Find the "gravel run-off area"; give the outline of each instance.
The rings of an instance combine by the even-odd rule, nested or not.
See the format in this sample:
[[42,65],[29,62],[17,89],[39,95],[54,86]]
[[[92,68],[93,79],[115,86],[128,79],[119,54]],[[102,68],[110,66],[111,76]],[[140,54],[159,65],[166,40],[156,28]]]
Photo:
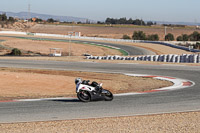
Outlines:
[[126,117],[104,118],[95,118],[83,120],[77,120],[57,121],[40,122],[20,123],[0,124],[0,132],[3,133],[199,133],[200,129],[200,112],[188,112],[186,113],[178,113],[162,114],[154,115],[138,116]]

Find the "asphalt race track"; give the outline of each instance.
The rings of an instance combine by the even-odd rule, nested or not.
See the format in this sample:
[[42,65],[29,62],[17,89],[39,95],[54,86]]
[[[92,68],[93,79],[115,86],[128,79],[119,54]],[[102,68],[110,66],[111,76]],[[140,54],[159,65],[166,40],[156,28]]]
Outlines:
[[176,66],[172,65],[161,65],[157,66],[153,65],[129,64],[121,64],[97,63],[89,62],[91,63],[83,62],[70,62],[48,61],[35,61],[13,60],[6,60],[0,59],[0,67],[33,68],[63,70],[89,71],[100,72],[105,72],[139,74],[159,75],[166,76],[176,77],[190,80],[195,82],[195,86],[183,89],[163,92],[157,92],[145,94],[138,95],[122,96],[116,96],[113,101],[109,102],[102,101],[86,103],[79,102],[77,99],[59,99],[39,101],[10,102],[0,103],[0,123],[22,122],[35,121],[60,120],[76,119],[91,118],[110,117],[123,116],[129,116],[149,114],[153,114],[174,112],[195,111],[200,110],[200,86],[199,82],[200,68],[199,66],[184,66],[180,65]]

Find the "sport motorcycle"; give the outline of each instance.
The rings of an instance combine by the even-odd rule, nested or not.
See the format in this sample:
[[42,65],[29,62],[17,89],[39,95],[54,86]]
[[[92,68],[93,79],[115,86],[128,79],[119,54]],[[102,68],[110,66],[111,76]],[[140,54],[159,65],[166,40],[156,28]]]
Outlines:
[[113,99],[113,95],[109,90],[103,89],[102,85],[103,85],[102,83],[98,84],[98,83],[94,81],[90,84],[90,81],[88,80],[83,80],[83,82],[81,78],[76,78],[75,81],[76,87],[76,91],[78,99],[83,102],[87,102],[99,100],[112,101]]

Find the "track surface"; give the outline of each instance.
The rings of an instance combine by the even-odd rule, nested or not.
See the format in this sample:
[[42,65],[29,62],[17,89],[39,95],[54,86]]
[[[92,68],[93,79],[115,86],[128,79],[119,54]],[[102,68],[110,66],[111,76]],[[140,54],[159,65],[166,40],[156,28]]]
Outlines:
[[[130,46],[118,44],[112,43],[97,42],[93,41],[77,40],[71,40],[71,42],[90,44],[94,45],[97,44],[108,46],[111,46],[119,48],[127,52],[129,56],[130,55],[154,55],[155,53],[149,50],[142,48],[134,46]],[[53,41],[65,42],[69,42],[69,39],[64,39],[48,38],[30,37],[26,37],[12,36],[4,35],[0,35],[0,37],[18,38],[21,39],[37,40]]]
[[84,103],[80,102],[76,99],[64,99],[43,101],[25,102],[16,102],[0,103],[0,123],[21,122],[33,121],[56,120],[78,119],[100,117],[130,116],[136,115],[153,114],[171,112],[176,112],[189,111],[200,110],[200,85],[199,83],[200,67],[194,66],[182,66],[162,65],[158,66],[152,65],[130,64],[113,64],[103,63],[69,62],[47,61],[35,61],[13,60],[0,60],[0,67],[8,67],[31,68],[49,69],[60,70],[65,70],[88,71],[93,71],[125,73],[141,74],[158,75],[169,76],[192,80],[197,84],[192,87],[179,90],[163,92],[159,92],[146,94],[127,96],[123,96],[115,97],[112,102],[108,102],[102,101],[98,102]]

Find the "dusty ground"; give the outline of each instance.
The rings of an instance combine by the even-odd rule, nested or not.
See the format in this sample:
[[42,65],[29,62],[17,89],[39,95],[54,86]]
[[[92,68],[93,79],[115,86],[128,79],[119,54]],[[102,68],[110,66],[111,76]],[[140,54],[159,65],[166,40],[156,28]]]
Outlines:
[[[42,133],[57,132],[59,133],[72,132],[76,133],[81,132],[94,132],[122,133],[126,132],[143,133],[176,133],[198,133],[200,130],[200,112],[190,112],[186,113],[176,113],[170,114],[152,115],[142,116],[126,117],[106,118],[96,119],[80,120],[58,121],[42,122],[22,123],[4,124],[0,124],[0,132],[5,133],[35,133],[33,132]],[[9,89],[15,93],[15,98],[25,98],[29,94],[33,92],[32,98],[38,97],[38,91],[35,90],[35,88],[39,89],[44,92],[43,97],[47,97],[47,91],[49,91],[49,96],[55,96],[55,95],[51,95],[52,91],[52,88],[55,88],[59,86],[66,87],[65,82],[66,79],[71,80],[74,79],[75,75],[71,75],[71,79],[70,78],[69,74],[65,75],[60,75],[50,74],[32,73],[23,72],[6,70],[0,70],[0,79],[4,79],[2,77],[8,76],[7,78],[12,79],[14,87],[19,86],[18,91],[13,91],[13,88],[7,88],[7,92],[1,88],[0,94],[3,94],[9,96],[9,98],[13,98],[13,94],[9,92]],[[74,25],[73,30],[76,31],[81,31],[83,35],[88,36],[92,36],[114,38],[121,38],[125,34],[132,35],[134,31],[138,30],[142,30],[148,34],[159,34],[161,40],[164,36],[164,29],[160,28],[149,29],[137,28],[122,28],[106,27],[102,28],[90,27],[75,27]],[[30,30],[33,32],[53,33],[60,34],[65,34],[69,31],[73,31],[71,26],[48,26],[36,25]],[[1,57],[1,59],[13,58],[18,59],[55,60],[72,61],[89,61],[82,58],[84,57],[61,57],[57,58],[53,57],[32,57],[28,58],[24,57]],[[167,54],[172,53],[172,49],[167,49],[162,47],[149,44],[144,44],[140,47],[144,47],[150,49],[154,49],[155,52],[159,54]],[[59,79],[64,84],[53,84],[56,86],[49,88],[45,88],[46,90],[41,90],[40,86],[37,86],[37,84],[42,84],[46,86],[48,81],[52,82],[55,77]],[[168,29],[168,32],[175,34],[175,36],[183,34],[183,33],[188,34],[192,33],[196,29]],[[127,63],[141,63],[143,64],[150,63],[155,65],[160,64],[164,64],[158,62],[128,61],[96,61],[95,62]],[[74,84],[73,86],[73,90],[68,89],[64,89],[57,92],[56,91],[56,96],[68,96],[67,91],[70,95],[74,93]],[[30,90],[28,90],[29,86],[28,84],[24,84],[25,86],[18,84],[24,82],[24,79],[29,79],[28,83],[36,86]],[[90,76],[92,77],[84,77],[92,80],[99,80],[100,79]],[[44,78],[43,82],[38,82],[37,80],[39,76],[42,80]],[[183,54],[179,51],[173,51],[174,55],[178,53]],[[105,87],[108,82],[105,80],[103,82]],[[12,84],[8,80],[4,80],[8,84]],[[20,97],[16,97],[20,95],[18,94],[21,90]],[[121,90],[111,90],[116,92]],[[200,65],[198,64],[188,64],[191,65]],[[140,81],[144,82],[144,78]],[[8,87],[4,83],[5,88]],[[131,83],[127,85],[131,87]],[[120,77],[122,79],[126,77]],[[16,83],[15,81],[21,81]],[[0,85],[3,85],[2,81]],[[1,97],[1,98],[5,99],[5,97]],[[90,61],[94,61],[94,60],[88,60]],[[110,86],[108,85],[108,86],[110,90]],[[171,63],[164,63],[169,64]]]
[[98,73],[84,72],[62,71],[44,70],[40,70],[5,68],[0,68],[0,80],[1,78],[0,87],[1,85],[0,94],[0,100],[4,100],[28,98],[38,98],[55,97],[76,96],[75,89],[74,78],[79,77],[92,81],[96,81],[102,83],[104,88],[110,90],[114,93],[135,92],[141,92],[168,86],[172,85],[172,83],[167,81],[156,80],[151,78],[131,77],[119,74],[108,74]]
[[[123,35],[129,35],[130,37],[132,36],[134,31],[144,31],[147,35],[152,34],[158,34],[160,38],[160,40],[164,40],[165,32],[165,31],[164,27],[159,26],[149,27],[140,26],[132,27],[128,27],[128,28],[123,26],[121,27],[116,27],[104,26],[100,27],[90,26],[74,26],[54,25],[44,25],[38,24],[29,29],[30,32],[49,33],[56,34],[66,34],[70,31],[81,32],[82,35],[84,36],[97,37],[112,38],[116,38],[118,39],[123,37]],[[174,34],[175,38],[180,35],[183,34],[190,34],[197,30],[194,28],[196,27],[176,28],[169,28],[171,27],[167,28],[167,33],[171,33]]]
[[19,123],[4,124],[0,124],[0,129],[1,133],[199,133],[200,129],[200,112],[188,112],[184,113],[161,114],[157,115],[138,116],[128,117],[105,118],[96,119],[78,120],[57,121],[41,122]]
[[[40,53],[44,55],[48,55],[50,52],[49,48],[62,48],[63,55],[68,55],[69,47],[69,43],[63,42],[44,41],[28,40],[12,38],[0,37],[0,40],[7,40],[3,42],[1,42],[2,45],[14,48],[18,48],[27,51],[32,51],[36,53]],[[73,57],[74,56],[79,56],[84,54],[85,53],[86,53],[93,55],[121,55],[121,53],[117,50],[115,50],[103,47],[93,46],[86,44],[79,44],[71,43],[71,48]],[[126,45],[130,45],[140,47],[151,50],[157,54],[194,54],[194,53],[186,51],[180,49],[176,49],[171,47],[168,47],[163,45],[147,43],[125,43],[114,42],[117,43]],[[1,50],[1,55],[3,54],[5,50]],[[114,43],[111,42],[108,43]]]
[[121,53],[117,50],[115,50],[103,47],[94,46],[85,44],[81,44],[64,42],[46,41],[28,40],[24,39],[10,38],[4,37],[0,37],[0,40],[6,40],[3,42],[1,42],[1,45],[13,48],[17,48],[21,50],[30,51],[34,52],[35,53],[39,53],[43,55],[49,55],[50,53],[50,48],[61,48],[62,50],[62,55],[68,55],[69,51],[69,44],[71,48],[71,55],[75,56],[79,56],[84,54],[85,53],[91,54],[94,55],[121,55]]

